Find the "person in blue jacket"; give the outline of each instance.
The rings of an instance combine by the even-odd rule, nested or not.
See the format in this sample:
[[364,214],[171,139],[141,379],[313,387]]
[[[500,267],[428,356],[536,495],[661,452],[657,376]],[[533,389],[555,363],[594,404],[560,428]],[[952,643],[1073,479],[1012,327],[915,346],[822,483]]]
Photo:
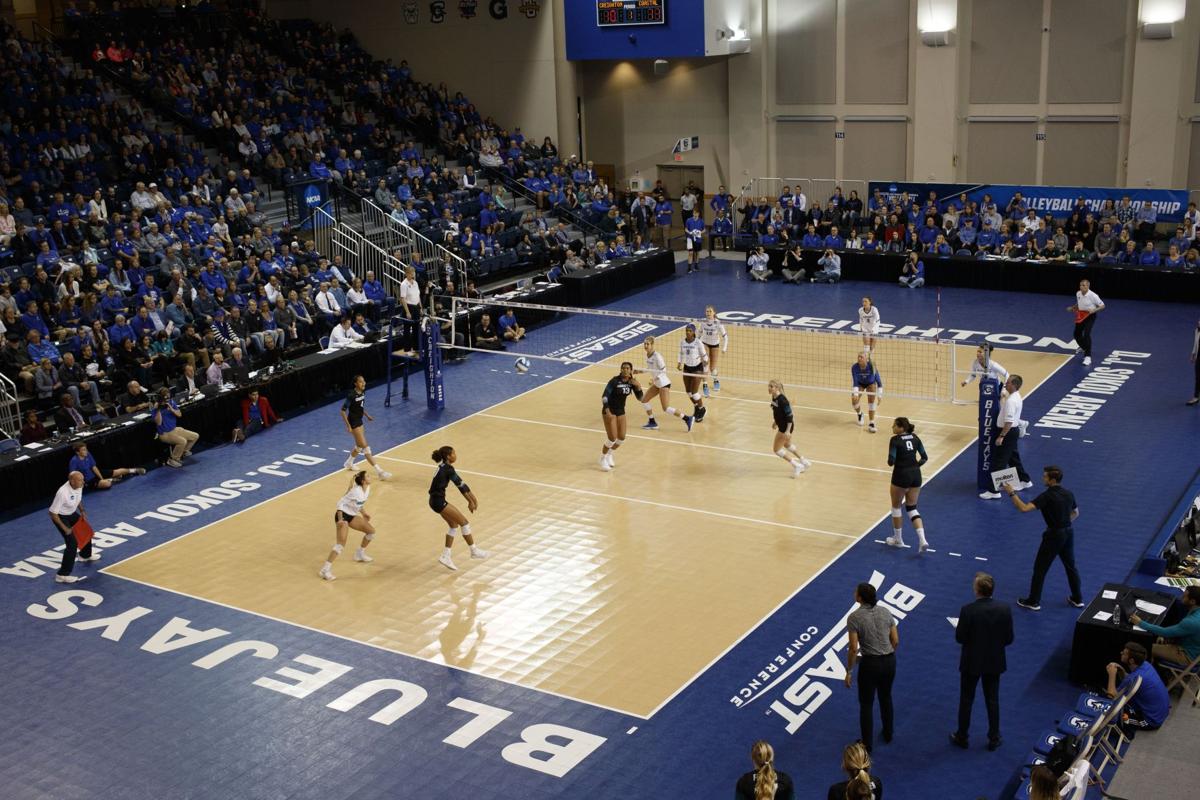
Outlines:
[[671,224],[673,213],[673,206],[670,200],[664,195],[659,195],[655,208],[655,220],[657,232],[663,247],[667,248],[669,244]]
[[700,252],[703,246],[705,227],[700,208],[698,207],[693,209],[691,217],[685,221],[685,244],[688,255],[688,274],[699,270],[698,263]]

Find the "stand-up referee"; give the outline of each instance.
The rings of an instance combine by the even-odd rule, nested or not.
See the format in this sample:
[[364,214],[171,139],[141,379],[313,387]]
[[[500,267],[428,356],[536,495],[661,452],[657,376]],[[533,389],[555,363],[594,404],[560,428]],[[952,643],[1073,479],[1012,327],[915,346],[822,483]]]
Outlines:
[[1080,514],[1073,494],[1061,486],[1063,475],[1061,467],[1051,465],[1043,468],[1043,482],[1047,488],[1030,503],[1026,503],[1020,498],[1012,484],[1006,484],[1003,488],[1012,500],[1015,507],[1022,512],[1040,510],[1047,526],[1035,559],[1034,569],[1028,596],[1017,600],[1018,605],[1029,610],[1040,611],[1040,599],[1045,577],[1055,558],[1062,560],[1070,589],[1069,604],[1077,608],[1084,608],[1080,578],[1074,559],[1073,522]]
[[[55,579],[57,583],[74,583],[84,579],[71,575],[77,557],[77,544],[72,528],[80,518],[86,518],[86,513],[82,505],[82,496],[85,479],[84,475],[77,471],[69,472],[68,480],[59,488],[49,509],[49,515],[57,531],[63,538],[65,544],[60,568]],[[90,540],[78,554],[81,561],[90,562],[99,560],[100,556],[92,553],[92,544]]]

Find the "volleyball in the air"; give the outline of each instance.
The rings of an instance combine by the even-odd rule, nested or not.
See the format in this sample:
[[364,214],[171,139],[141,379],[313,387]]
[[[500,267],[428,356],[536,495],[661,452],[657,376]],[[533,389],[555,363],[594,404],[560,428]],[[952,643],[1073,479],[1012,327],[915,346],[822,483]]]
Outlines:
[[515,362],[514,366],[517,372],[523,374],[529,371],[531,364],[529,359],[525,357],[519,357]]

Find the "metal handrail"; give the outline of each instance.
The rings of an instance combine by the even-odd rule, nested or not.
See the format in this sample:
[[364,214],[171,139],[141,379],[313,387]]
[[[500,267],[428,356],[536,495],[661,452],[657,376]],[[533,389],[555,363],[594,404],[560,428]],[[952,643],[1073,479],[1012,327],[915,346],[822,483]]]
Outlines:
[[[507,175],[503,170],[493,167],[482,167],[483,174],[490,179],[497,180],[514,194],[532,202],[536,200],[535,194],[517,180]],[[585,236],[600,237],[604,236],[604,232],[596,225],[585,219],[575,211],[565,208],[557,208],[556,212],[565,217],[583,232]]]

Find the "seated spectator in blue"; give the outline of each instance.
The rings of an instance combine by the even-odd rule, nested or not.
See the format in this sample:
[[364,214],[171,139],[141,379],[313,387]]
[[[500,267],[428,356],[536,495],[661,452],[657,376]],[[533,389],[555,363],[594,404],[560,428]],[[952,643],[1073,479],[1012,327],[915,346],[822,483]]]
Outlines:
[[[84,475],[86,489],[94,489],[107,490],[127,476],[144,475],[146,470],[142,468],[118,468],[111,470],[101,471],[98,467],[95,457],[89,453],[87,443],[81,441],[73,444],[74,454],[69,462],[68,471],[73,472],[79,472]],[[83,427],[80,425],[75,425],[71,427]]]
[[1033,235],[1033,246],[1037,253],[1041,253],[1046,249],[1047,243],[1051,241],[1053,237],[1053,231],[1043,220]]
[[114,321],[117,315],[126,313],[128,309],[128,303],[125,297],[118,291],[118,287],[111,282],[112,270],[109,274],[110,283],[105,290],[105,295],[100,302],[101,317],[106,322],[110,323]]
[[1120,693],[1128,690],[1137,678],[1141,678],[1140,688],[1128,699],[1120,721],[1121,727],[1127,734],[1139,730],[1156,730],[1165,722],[1170,710],[1169,695],[1161,677],[1148,660],[1146,648],[1141,643],[1131,641],[1126,643],[1121,653],[1119,662],[1110,662],[1106,667],[1108,678],[1106,692],[1110,698],[1114,698]]
[[499,317],[497,324],[501,335],[505,340],[512,341],[519,341],[525,337],[526,333],[524,328],[519,325],[513,308],[507,308],[503,314]]
[[207,289],[211,294],[215,295],[217,289],[228,291],[228,282],[225,276],[217,270],[215,262],[209,260],[205,268],[200,274],[200,281]]
[[39,251],[36,258],[36,264],[41,267],[52,273],[57,271],[60,259],[59,253],[51,247],[52,241],[48,239],[41,242],[39,246]]
[[107,331],[110,345],[115,352],[126,339],[131,339],[136,343],[139,337],[133,327],[128,323],[124,314],[117,314],[115,318],[114,324],[109,327]]
[[473,232],[470,226],[465,226],[459,240],[460,245],[470,253],[474,257],[478,257],[482,249],[482,242],[478,236]]
[[845,249],[845,240],[840,234],[837,226],[833,225],[830,229],[830,233],[825,237],[823,243],[826,248],[841,249]]
[[1175,246],[1180,254],[1186,253],[1191,245],[1191,241],[1186,235],[1183,227],[1176,227],[1175,234],[1169,241],[1169,246]]
[[802,237],[801,242],[802,247],[812,249],[820,249],[823,245],[824,240],[817,232],[814,224],[809,224],[806,229],[805,235]]
[[1023,258],[1028,254],[1030,241],[1030,235],[1020,228],[1010,236],[1010,242],[1009,257]]
[[775,227],[772,225],[768,225],[766,230],[759,238],[759,244],[766,246],[770,246],[778,244],[779,238],[776,234]]
[[58,349],[49,339],[43,340],[38,330],[29,330],[26,334],[27,352],[31,361],[37,363],[46,358],[52,364],[57,365],[61,360],[61,355]]
[[331,179],[332,175],[329,169],[322,160],[314,157],[309,166],[309,170],[310,176],[320,179]]
[[1118,257],[1118,263],[1125,265],[1139,265],[1141,260],[1141,255],[1136,249],[1136,243],[1131,239],[1125,243],[1125,246]]
[[47,216],[51,222],[58,220],[65,226],[69,223],[74,214],[72,206],[64,200],[64,195],[60,192],[54,194],[54,202],[50,205]]
[[726,211],[722,209],[717,212],[710,229],[709,253],[711,257],[716,242],[720,242],[723,251],[728,250],[732,243],[733,231],[733,219],[727,215]]
[[1160,255],[1155,249],[1152,241],[1146,241],[1142,250],[1139,255],[1139,265],[1144,266],[1159,266],[1160,262]]
[[953,254],[953,249],[943,235],[939,234],[928,252],[941,256],[949,256]]
[[1020,191],[1014,193],[1006,208],[1006,214],[1009,219],[1015,220],[1019,220],[1027,215],[1028,207]]
[[958,232],[958,240],[960,248],[974,250],[979,234],[976,228],[973,220],[968,219],[965,224]]
[[920,228],[919,235],[919,241],[925,250],[930,249],[941,233],[941,228],[935,224],[932,216],[925,217],[925,224]]
[[1173,243],[1169,248],[1168,253],[1162,262],[1162,266],[1173,268],[1179,268],[1184,267],[1186,263],[1185,258]]
[[39,312],[38,301],[30,299],[25,305],[25,312],[20,315],[19,319],[27,331],[37,331],[44,337],[49,337],[50,333],[49,328]]
[[402,203],[406,202],[409,200],[413,199],[413,195],[410,180],[408,177],[403,177],[399,186],[397,187],[396,192],[397,199]]
[[875,231],[868,231],[866,238],[862,241],[862,250],[866,253],[875,253],[880,251],[880,243],[876,238]]
[[913,289],[923,286],[925,282],[925,266],[923,262],[916,251],[910,251],[903,267],[899,280],[899,284]]
[[479,215],[479,224],[482,230],[492,226],[500,225],[502,230],[503,224],[500,219],[499,215],[495,212],[494,204],[491,204],[481,209]]
[[156,279],[154,273],[145,273],[141,278],[139,283],[136,287],[133,298],[135,306],[145,305],[146,298],[149,298],[152,304],[157,307],[162,301],[162,293],[156,285]]
[[368,270],[366,274],[366,279],[363,284],[363,289],[367,297],[372,303],[390,313],[396,306],[396,299],[388,296],[383,284],[377,280],[374,271]]

